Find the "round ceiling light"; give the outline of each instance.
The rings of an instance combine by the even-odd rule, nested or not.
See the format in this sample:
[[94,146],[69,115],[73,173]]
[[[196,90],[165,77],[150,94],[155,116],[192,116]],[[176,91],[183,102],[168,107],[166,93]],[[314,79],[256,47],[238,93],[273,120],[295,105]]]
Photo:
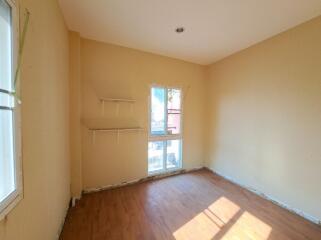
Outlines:
[[179,27],[175,29],[176,33],[183,33],[185,29],[183,27]]

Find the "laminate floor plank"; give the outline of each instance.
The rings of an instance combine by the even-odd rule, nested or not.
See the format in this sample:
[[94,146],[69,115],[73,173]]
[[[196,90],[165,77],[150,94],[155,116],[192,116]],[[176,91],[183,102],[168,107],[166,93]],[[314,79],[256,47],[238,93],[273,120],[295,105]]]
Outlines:
[[218,176],[207,170],[201,170],[193,172],[169,177],[110,190],[84,195],[74,208],[69,210],[60,240],[172,240],[237,240],[248,240],[252,239],[265,240],[321,240],[321,228],[316,225],[242,188]]

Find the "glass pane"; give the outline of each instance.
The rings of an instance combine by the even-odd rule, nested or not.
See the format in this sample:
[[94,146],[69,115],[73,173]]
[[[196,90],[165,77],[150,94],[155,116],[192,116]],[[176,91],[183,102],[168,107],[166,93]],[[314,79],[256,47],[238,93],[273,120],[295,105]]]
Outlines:
[[168,117],[167,115],[168,121],[168,134],[179,134],[180,132],[180,121],[181,115],[179,111],[169,110],[168,111]]
[[160,135],[165,134],[165,89],[163,88],[152,88],[151,91],[151,134],[156,135]]
[[174,168],[179,168],[181,165],[181,140],[168,140],[167,143],[167,156],[166,167],[167,169]]
[[12,96],[8,94],[2,93],[0,91],[0,106],[11,107],[11,108],[14,107],[14,100],[13,96]]
[[168,89],[168,105],[167,114],[168,130],[168,134],[178,134],[180,133],[181,113],[181,90],[175,89]]
[[162,141],[156,141],[154,142],[149,142],[148,147],[148,172],[151,172],[163,170],[164,152],[164,142]]
[[181,90],[177,89],[168,89],[168,109],[172,109],[179,110],[181,109]]
[[12,86],[11,82],[12,78],[12,65],[11,48],[12,50],[11,41],[11,9],[10,7],[6,2],[1,0],[0,3],[0,89],[4,89],[10,91],[12,91]]
[[6,198],[10,194],[15,190],[15,180],[14,167],[13,134],[13,115],[12,111],[6,110],[0,110],[0,202]]

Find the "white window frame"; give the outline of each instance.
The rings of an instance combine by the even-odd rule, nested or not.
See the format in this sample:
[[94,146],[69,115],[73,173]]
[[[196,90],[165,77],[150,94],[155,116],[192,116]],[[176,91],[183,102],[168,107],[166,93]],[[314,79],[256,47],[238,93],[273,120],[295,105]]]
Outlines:
[[[166,160],[163,161],[163,169],[161,170],[152,171],[148,171],[148,175],[156,175],[161,173],[165,173],[175,171],[183,168],[183,108],[184,100],[183,102],[184,96],[183,90],[181,87],[173,86],[162,85],[156,84],[151,84],[149,90],[149,102],[148,109],[149,107],[148,124],[149,124],[148,131],[148,143],[151,142],[155,142],[162,141],[165,143],[163,149],[163,153],[164,159],[166,159],[167,153],[167,141],[170,140],[179,140],[181,141],[180,152],[180,156],[181,160],[179,166],[174,168],[167,168],[166,165]],[[168,122],[167,115],[167,110],[168,100],[167,102],[168,94],[168,89],[173,89],[180,90],[181,94],[180,99],[181,97],[180,108],[180,133],[178,134],[170,134],[158,135],[152,134],[151,123],[152,116],[151,118],[152,111],[151,104],[152,103],[151,98],[151,89],[153,88],[162,88],[166,89],[165,98],[165,104],[164,108],[165,112],[165,127],[167,132],[167,120]]]
[[[14,146],[14,153],[15,181],[15,185],[16,189],[1,202],[0,203],[0,220],[4,218],[23,198],[23,191],[22,168],[22,162],[21,139],[21,105],[15,100],[13,112],[13,116],[14,122],[13,121],[14,130],[13,128]],[[11,21],[12,33],[12,83],[14,80],[15,70],[17,66],[19,46],[19,23],[18,8],[16,4],[15,0],[4,0],[11,8]],[[21,80],[17,79],[17,85],[15,91],[18,96],[20,96],[20,81]]]

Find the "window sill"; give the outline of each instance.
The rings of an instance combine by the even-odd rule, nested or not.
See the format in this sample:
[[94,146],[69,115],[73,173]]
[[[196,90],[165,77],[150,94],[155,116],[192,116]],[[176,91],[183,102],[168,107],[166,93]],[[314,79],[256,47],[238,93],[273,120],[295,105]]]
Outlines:
[[154,172],[148,172],[148,176],[153,176],[164,175],[174,173],[177,171],[184,170],[182,167],[176,167],[178,168],[173,168],[166,170],[152,171]]
[[2,221],[19,203],[23,198],[23,194],[21,193],[17,193],[17,194],[4,209],[1,210],[0,215],[0,221]]

